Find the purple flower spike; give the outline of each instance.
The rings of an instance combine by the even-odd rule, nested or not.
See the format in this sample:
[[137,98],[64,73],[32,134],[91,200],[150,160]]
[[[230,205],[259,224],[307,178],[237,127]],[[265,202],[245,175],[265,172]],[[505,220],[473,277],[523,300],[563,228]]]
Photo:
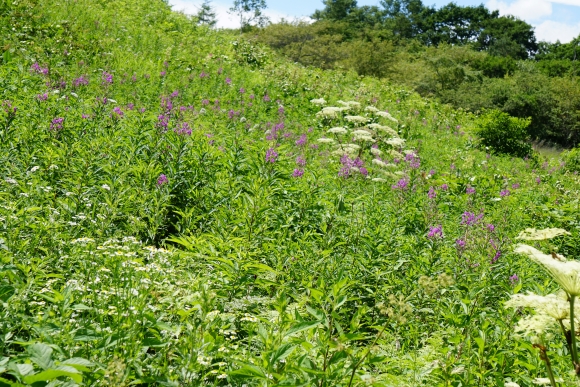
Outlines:
[[302,134],[299,138],[295,143],[296,145],[301,147],[305,145],[307,140],[307,136],[306,134]]
[[430,187],[429,192],[428,190],[428,195],[429,199],[435,199],[437,195],[436,191],[435,191],[434,187]]
[[105,85],[112,84],[113,82],[113,75],[109,73],[105,72],[103,72],[102,77],[102,84]]
[[518,278],[517,274],[513,274],[513,275],[509,277],[510,282],[512,286],[516,284],[519,280],[519,276]]
[[165,174],[162,174],[158,177],[157,182],[157,186],[161,186],[167,183],[168,183],[168,179]]
[[427,236],[429,239],[438,238],[443,238],[443,233],[442,226],[440,225],[436,226],[429,226],[429,232]]
[[113,109],[113,113],[115,113],[118,117],[122,117],[124,116],[124,112],[122,111],[120,107],[116,107]]
[[300,169],[294,169],[292,176],[292,177],[297,178],[299,178],[303,176],[304,172],[304,170]]
[[269,148],[266,153],[266,157],[265,158],[266,162],[273,163],[277,162],[278,154],[274,149],[275,148]]
[[60,117],[59,117],[52,119],[50,126],[50,130],[54,130],[54,131],[58,130],[63,129],[64,118]]
[[402,178],[394,185],[392,185],[392,189],[395,190],[399,189],[399,190],[403,191],[407,189],[408,187],[409,182],[406,178]]

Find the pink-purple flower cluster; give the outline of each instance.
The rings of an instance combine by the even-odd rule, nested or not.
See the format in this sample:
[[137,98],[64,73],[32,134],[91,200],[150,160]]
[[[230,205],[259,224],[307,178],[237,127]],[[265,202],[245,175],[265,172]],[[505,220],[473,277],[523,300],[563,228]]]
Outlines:
[[435,199],[437,195],[436,191],[435,191],[434,187],[430,187],[429,191],[428,192],[428,198],[431,199]]
[[297,168],[295,169],[294,170],[292,176],[295,178],[299,178],[303,176],[305,170]]
[[429,232],[427,236],[429,239],[438,238],[443,238],[443,232],[442,225],[438,225],[436,226],[429,226]]
[[64,119],[65,118],[59,117],[55,117],[51,122],[50,126],[50,130],[52,130],[54,131],[63,129]]
[[307,135],[305,134],[301,134],[303,135],[300,135],[299,139],[295,141],[295,144],[300,147],[304,146],[306,144],[307,140]]
[[157,182],[157,186],[161,186],[167,183],[168,183],[168,179],[165,174],[162,174],[158,177]]
[[420,158],[414,153],[409,153],[405,155],[405,161],[409,163],[409,166],[413,169],[418,169],[420,166]]
[[369,173],[363,166],[364,162],[359,158],[352,159],[346,154],[341,157],[340,161],[343,167],[339,170],[338,175],[342,177],[346,177],[350,176],[353,171],[357,171],[365,176]]
[[407,178],[401,178],[396,184],[391,187],[394,190],[399,190],[404,191],[408,189],[409,181]]
[[87,79],[86,76],[82,75],[80,77],[73,80],[73,85],[76,89],[77,88],[84,85],[88,85],[89,83],[88,77]]
[[274,163],[277,161],[278,155],[274,148],[269,148],[266,153],[265,160],[268,163]]
[[109,85],[113,83],[113,75],[105,71],[102,74],[102,84],[105,85]]
[[478,215],[475,215],[474,213],[466,211],[462,215],[462,220],[460,224],[463,225],[470,226],[478,223],[484,216],[483,212]]
[[124,113],[121,108],[117,106],[113,109],[113,113],[118,117],[123,117],[124,115]]
[[185,135],[189,136],[192,134],[192,130],[187,122],[183,122],[179,128],[180,129],[176,129],[175,132],[180,135]]
[[48,75],[49,73],[49,69],[45,67],[41,67],[38,63],[34,63],[31,67],[31,70],[32,72],[44,75]]

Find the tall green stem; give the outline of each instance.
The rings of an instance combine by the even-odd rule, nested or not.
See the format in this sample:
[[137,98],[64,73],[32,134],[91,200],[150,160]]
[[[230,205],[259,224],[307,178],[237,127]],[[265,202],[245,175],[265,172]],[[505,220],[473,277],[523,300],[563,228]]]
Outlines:
[[549,378],[551,383],[553,387],[557,387],[557,383],[556,383],[549,358],[547,357],[547,353],[544,353],[545,359],[544,359],[546,366]]
[[575,370],[578,368],[578,358],[576,340],[574,314],[574,304],[576,296],[571,294],[570,299],[570,322],[571,344],[571,351],[572,359]]

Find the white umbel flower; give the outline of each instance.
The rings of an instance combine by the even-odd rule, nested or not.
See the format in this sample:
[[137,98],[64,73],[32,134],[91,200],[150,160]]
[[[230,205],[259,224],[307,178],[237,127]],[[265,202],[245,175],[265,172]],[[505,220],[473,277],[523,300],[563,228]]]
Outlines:
[[347,115],[346,117],[345,115],[345,120],[347,120],[349,122],[356,123],[360,123],[362,124],[368,122],[368,118],[361,116],[357,116]]
[[392,156],[392,157],[400,159],[403,158],[403,155],[400,153],[392,149],[387,152]]
[[318,142],[322,143],[326,143],[331,144],[335,142],[333,139],[329,138],[320,138],[319,137]]
[[398,137],[398,133],[396,131],[389,127],[378,124],[369,124],[368,127],[372,129],[378,130],[384,132],[389,135],[393,137]]
[[326,107],[316,114],[318,117],[329,118],[335,118],[337,117],[339,113],[341,113],[343,109],[338,107]]
[[338,134],[343,135],[348,133],[348,132],[345,128],[341,127],[333,127],[327,131],[327,133]]
[[566,261],[564,257],[556,254],[552,255],[547,255],[538,250],[533,247],[524,244],[520,244],[516,246],[515,252],[527,255],[535,262],[542,266],[562,288],[565,291],[569,294],[575,296],[580,295],[580,261]]
[[344,101],[340,100],[336,102],[347,108],[353,108],[357,109],[360,108],[361,104],[359,102],[353,101]]
[[385,142],[390,145],[395,146],[402,146],[405,144],[405,140],[400,138],[391,138],[385,141]]
[[373,158],[372,163],[380,167],[385,167],[388,165],[382,161],[378,159],[374,159]]
[[365,111],[373,112],[377,112],[380,110],[373,106],[367,106],[365,109]]
[[398,123],[398,120],[391,115],[387,112],[381,111],[373,113],[378,116],[386,118],[396,123]]
[[546,296],[543,296],[532,293],[528,293],[526,294],[518,294],[512,295],[510,299],[505,304],[506,308],[528,307],[537,311],[538,313],[547,315],[557,320],[563,320],[569,317],[570,306],[564,295],[551,294]]
[[371,154],[374,154],[372,155],[378,156],[382,153],[380,149],[376,148],[371,148],[370,150]]
[[537,315],[528,316],[520,320],[519,321],[515,328],[515,332],[521,332],[524,336],[532,338],[532,342],[539,342],[538,337],[542,336],[548,332],[551,328],[555,327],[556,321],[549,316],[541,314],[535,314]]
[[[551,382],[549,378],[535,378],[532,382],[537,385],[551,385]],[[562,383],[563,381],[561,378],[554,380],[558,383]]]
[[364,141],[373,142],[375,141],[369,133],[365,131],[356,131],[353,133],[353,137],[355,141]]
[[527,228],[518,235],[517,239],[530,240],[544,240],[551,239],[558,236],[565,235],[572,235],[568,231],[558,228],[549,228],[541,230],[537,230],[532,228]]
[[321,106],[326,104],[326,101],[322,98],[317,98],[319,99],[314,99],[310,100],[310,102],[316,105],[317,105]]

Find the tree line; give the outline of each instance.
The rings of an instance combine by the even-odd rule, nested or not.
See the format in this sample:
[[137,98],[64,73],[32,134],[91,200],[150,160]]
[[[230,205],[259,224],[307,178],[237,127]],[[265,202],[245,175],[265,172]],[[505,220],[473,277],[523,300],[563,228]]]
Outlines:
[[312,14],[313,22],[295,21],[282,21],[278,23],[268,23],[263,14],[266,4],[264,0],[236,0],[232,9],[240,18],[245,38],[267,45],[294,62],[322,68],[353,70],[363,76],[375,76],[390,82],[407,86],[424,96],[436,98],[445,103],[477,113],[496,108],[518,118],[532,118],[528,129],[530,136],[536,140],[569,147],[580,143],[580,85],[579,78],[580,36],[567,43],[537,41],[533,26],[513,16],[500,16],[498,11],[488,9],[484,6],[462,6],[452,3],[439,8],[425,5],[421,0],[381,0],[380,6],[358,6],[357,0],[323,0],[323,7]]

